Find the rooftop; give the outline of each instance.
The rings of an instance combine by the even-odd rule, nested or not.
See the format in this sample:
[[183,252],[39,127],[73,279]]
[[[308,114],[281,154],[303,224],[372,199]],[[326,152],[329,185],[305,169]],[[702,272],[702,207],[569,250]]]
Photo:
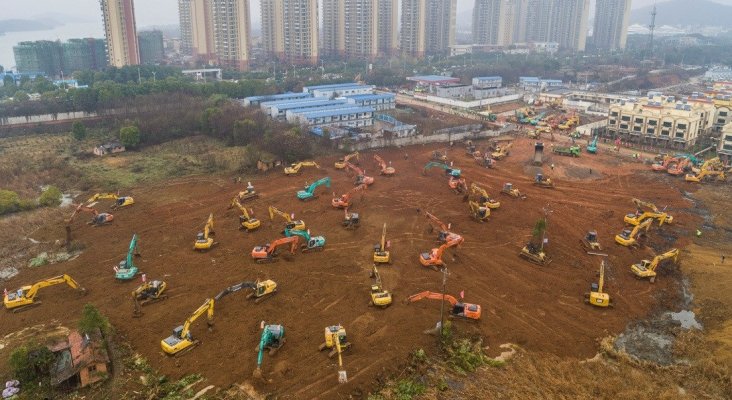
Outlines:
[[261,103],[262,107],[269,108],[275,107],[281,110],[288,108],[304,106],[312,106],[332,104],[339,103],[343,103],[343,100],[333,100],[322,98],[315,98],[307,97],[309,98],[298,99],[282,100],[270,101]]
[[410,81],[414,81],[422,83],[437,84],[444,83],[459,82],[460,78],[437,75],[426,75],[424,76],[417,76],[407,77],[406,79]]
[[375,94],[363,94],[344,96],[345,97],[349,99],[360,100],[371,100],[378,99],[395,98],[395,95],[391,93],[377,93]]
[[485,80],[502,80],[502,77],[500,76],[486,76],[484,77],[475,77],[472,79]]
[[319,106],[312,107],[294,108],[289,108],[288,111],[294,113],[299,114],[303,114],[315,112],[340,109],[353,108],[354,104],[342,102],[335,104],[330,104]]
[[370,107],[350,107],[352,108],[347,108],[332,110],[319,111],[315,111],[299,114],[303,117],[308,119],[317,118],[321,118],[326,117],[347,114],[358,113],[375,112],[374,108]]
[[296,93],[288,92],[288,93],[268,95],[253,96],[247,97],[246,96],[245,100],[254,101],[258,101],[266,99],[270,99],[274,100],[279,99],[302,98],[308,95],[305,93]]
[[374,86],[368,85],[364,85],[353,82],[354,83],[331,84],[311,86],[307,86],[303,87],[303,92],[310,92],[316,90],[332,90],[352,88],[368,88]]

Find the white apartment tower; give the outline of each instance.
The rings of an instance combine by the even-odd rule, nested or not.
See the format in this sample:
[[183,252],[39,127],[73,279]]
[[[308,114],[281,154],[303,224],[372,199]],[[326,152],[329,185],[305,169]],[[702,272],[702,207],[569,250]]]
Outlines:
[[377,0],[378,6],[377,29],[378,51],[380,55],[389,56],[397,54],[399,45],[399,22],[398,17],[399,13],[398,4],[398,0]]
[[426,54],[442,53],[455,43],[455,28],[457,0],[402,0],[401,52],[405,55],[421,58]]
[[192,49],[193,45],[192,40],[192,23],[191,0],[178,0],[179,19],[179,23],[181,34],[181,53],[184,55],[192,55]]
[[251,45],[250,40],[250,27],[249,0],[210,0],[214,50],[217,59],[221,65],[235,68],[241,71],[248,69]]
[[317,64],[319,56],[319,25],[318,0],[261,0],[263,49],[268,56],[275,57],[284,61],[300,64]]
[[518,1],[514,0],[475,0],[473,15],[473,43],[478,44],[499,45],[506,46],[515,42],[515,27],[517,20],[517,13],[519,6]]
[[602,50],[613,50],[624,49],[626,45],[628,26],[630,17],[631,5],[631,0],[597,0],[595,14],[593,34],[593,39],[595,47]]
[[344,0],[322,0],[323,10],[322,35],[321,51],[323,55],[334,56],[343,56],[345,52],[345,7]]
[[589,14],[589,0],[528,0],[526,4],[526,41],[533,42],[557,42],[561,48],[584,52],[586,42]]
[[130,65],[140,65],[140,59],[137,35],[133,0],[100,0],[100,4],[103,18],[107,48],[108,62],[110,66],[119,67]]

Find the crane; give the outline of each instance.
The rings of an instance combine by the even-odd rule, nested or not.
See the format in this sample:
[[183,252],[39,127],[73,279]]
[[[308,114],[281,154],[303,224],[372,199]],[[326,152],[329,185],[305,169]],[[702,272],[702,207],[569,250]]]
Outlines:
[[334,165],[336,169],[342,169],[346,168],[346,164],[351,161],[350,160],[355,158],[357,164],[360,159],[360,155],[357,151],[352,153],[351,153],[342,158],[335,162],[335,165]]
[[381,239],[379,244],[374,245],[374,250],[373,259],[374,263],[391,263],[390,252],[389,252],[386,240],[386,228],[387,226],[385,222],[382,229]]
[[261,324],[262,330],[260,341],[255,350],[258,352],[257,362],[257,366],[253,373],[254,378],[262,378],[261,366],[262,366],[264,350],[268,350],[270,356],[274,356],[279,349],[286,343],[285,332],[285,328],[281,325],[266,325],[263,320]]
[[213,247],[216,243],[213,238],[214,232],[214,223],[213,214],[211,213],[208,218],[204,228],[203,232],[198,232],[194,244],[194,250],[205,251],[203,250],[208,250]]
[[284,170],[285,175],[289,176],[293,176],[299,174],[302,167],[315,167],[319,169],[319,165],[315,162],[311,161],[303,161],[305,162],[292,163],[289,167],[285,167]]
[[359,228],[360,224],[360,217],[359,213],[354,213],[356,212],[349,213],[347,206],[344,210],[344,219],[342,224],[347,230]]
[[346,161],[346,167],[356,173],[356,179],[354,183],[355,185],[359,185],[363,184],[370,185],[374,183],[374,178],[369,176],[365,176],[365,171],[358,167]]
[[378,155],[374,154],[373,159],[379,164],[381,171],[381,175],[389,176],[393,176],[396,172],[395,168],[390,165],[390,162],[388,166],[387,163]]
[[248,231],[252,231],[258,229],[261,225],[261,221],[254,217],[253,216],[253,211],[249,210],[241,204],[238,198],[234,198],[231,205],[232,207],[236,207],[240,210],[241,214],[239,217],[240,224],[239,229],[245,229]]
[[364,191],[368,188],[368,184],[363,183],[351,189],[344,194],[339,197],[335,197],[335,193],[333,193],[332,206],[336,208],[346,208],[351,205],[350,201],[353,194],[360,191]]
[[247,299],[255,298],[254,302],[256,304],[268,298],[277,293],[277,285],[275,281],[271,280],[266,280],[262,281],[258,280],[254,282],[246,281],[230,286],[218,293],[214,298],[215,301],[219,301],[222,298],[228,295],[239,291],[243,289],[251,289],[252,291],[247,295]]
[[371,298],[369,305],[385,308],[392,304],[392,296],[390,292],[383,289],[382,282],[380,275],[375,264],[372,268],[371,277],[374,281],[371,286],[371,290],[370,294]]
[[79,285],[76,281],[67,274],[63,274],[58,276],[42,280],[32,284],[23,286],[16,290],[11,292],[5,291],[4,298],[4,304],[5,308],[14,312],[18,312],[41,304],[41,301],[35,301],[38,291],[42,288],[65,283],[73,289],[79,290],[83,295],[87,291]]
[[455,317],[460,318],[477,321],[481,318],[482,310],[480,305],[459,301],[453,296],[441,293],[426,291],[424,291],[408,297],[406,302],[408,304],[425,299],[430,299],[434,300],[447,301],[452,307],[449,312],[451,317]]
[[443,169],[447,175],[457,178],[460,178],[461,174],[461,170],[456,168],[452,168],[452,167],[444,163],[431,161],[426,164],[423,171],[423,174],[426,174],[428,170],[434,167]]
[[161,341],[161,348],[167,355],[180,356],[195,348],[201,342],[194,338],[190,330],[192,324],[202,315],[207,314],[207,323],[210,331],[213,325],[215,299],[209,298],[187,318],[183,325],[174,328],[171,335]]
[[290,253],[294,254],[298,247],[300,236],[295,235],[295,236],[281,238],[261,246],[255,246],[251,253],[252,258],[256,260],[257,263],[269,263],[278,261],[276,251],[279,246],[290,244]]
[[591,288],[589,293],[585,293],[585,302],[594,306],[601,307],[607,307],[612,305],[610,300],[610,296],[604,290],[605,263],[604,259],[601,263],[598,283],[592,283]]
[[441,258],[445,250],[452,247],[458,246],[463,243],[464,239],[461,235],[454,234],[449,237],[447,241],[438,248],[433,248],[429,253],[421,253],[419,259],[420,263],[425,267],[431,268],[437,270],[445,265]]
[[484,189],[475,183],[471,183],[470,187],[473,195],[479,195],[478,203],[487,208],[492,209],[496,209],[500,207],[500,202],[497,201],[491,198],[485,189]]
[[73,221],[76,215],[77,215],[81,212],[88,212],[93,214],[92,218],[87,224],[89,225],[100,226],[107,223],[111,223],[115,217],[109,213],[100,213],[95,209],[87,206],[83,204],[79,204],[75,209],[74,213],[71,216],[67,221],[67,225],[70,225]]
[[645,208],[649,210],[642,213],[639,212],[626,214],[624,217],[624,222],[634,226],[640,224],[647,218],[656,219],[659,221],[659,225],[663,225],[665,223],[673,223],[673,216],[669,215],[669,214],[658,209],[655,204],[637,199],[633,197],[632,201],[638,210]]
[[143,283],[134,290],[131,294],[133,305],[133,317],[137,318],[142,316],[141,307],[152,303],[166,299],[167,295],[164,293],[167,288],[167,282],[160,280],[146,281],[143,274]]
[[314,193],[317,187],[321,185],[325,185],[326,187],[330,188],[330,184],[331,182],[330,177],[325,177],[309,185],[306,185],[304,189],[297,192],[297,198],[303,201],[311,200],[317,198],[317,197]]
[[119,208],[133,205],[134,201],[133,197],[129,196],[120,196],[114,193],[96,193],[86,201],[87,204],[95,202],[102,199],[110,199],[115,201],[111,208],[113,210]]
[[642,232],[640,231],[644,229],[648,231],[651,225],[652,219],[647,219],[638,225],[637,225],[632,229],[625,229],[619,234],[615,236],[616,243],[620,244],[627,247],[630,246],[635,246],[637,243],[637,236]]
[[321,236],[311,236],[310,231],[308,230],[296,230],[285,230],[285,234],[287,237],[296,236],[300,236],[304,240],[304,244],[302,244],[301,249],[302,253],[313,251],[322,251],[326,243],[325,237]]
[[631,265],[631,270],[637,278],[650,278],[651,283],[655,282],[656,270],[659,264],[665,260],[673,258],[674,262],[676,261],[680,251],[676,248],[672,248],[664,253],[656,256],[651,260],[640,260],[642,262]]
[[270,205],[268,209],[270,217],[270,221],[274,219],[274,215],[277,215],[285,219],[286,223],[285,227],[285,231],[290,230],[305,230],[306,226],[305,222],[301,220],[294,220],[294,214],[288,214],[271,205]]
[[512,142],[509,143],[503,146],[498,146],[495,151],[491,153],[491,158],[495,160],[501,160],[510,154],[509,150],[510,150],[512,146]]
[[472,200],[468,202],[470,209],[472,218],[479,222],[484,222],[489,218],[490,214],[490,209],[484,206],[482,206],[477,202]]
[[457,194],[463,193],[467,191],[468,189],[467,184],[465,178],[457,178],[453,176],[450,176],[448,182],[448,186]]
[[138,238],[137,234],[133,234],[133,236],[130,242],[127,254],[126,259],[119,262],[118,266],[114,267],[115,274],[115,278],[121,280],[129,280],[133,278],[138,272],[138,268],[134,264],[134,256],[139,256],[140,254],[137,250],[137,246]]

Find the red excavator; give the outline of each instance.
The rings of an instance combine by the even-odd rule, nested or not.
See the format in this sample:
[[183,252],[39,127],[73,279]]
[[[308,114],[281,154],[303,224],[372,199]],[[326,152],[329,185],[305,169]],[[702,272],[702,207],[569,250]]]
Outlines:
[[421,253],[419,259],[420,263],[425,267],[431,268],[437,270],[445,265],[441,258],[445,250],[452,247],[458,246],[463,243],[464,239],[461,235],[452,234],[448,237],[447,241],[438,248],[434,248],[428,253]]
[[390,176],[392,176],[396,173],[395,168],[390,165],[391,164],[387,165],[387,164],[380,156],[375,154],[373,157],[375,161],[379,164],[381,171],[381,175]]
[[351,189],[347,192],[339,197],[336,197],[335,191],[333,194],[332,206],[336,208],[346,208],[351,205],[350,201],[353,194],[359,191],[367,189],[367,184],[363,183]]
[[481,306],[477,304],[465,303],[459,301],[454,297],[450,295],[427,291],[418,293],[408,297],[407,304],[424,299],[431,299],[435,300],[446,301],[450,303],[452,307],[449,313],[453,317],[462,318],[476,321],[480,319],[482,311]]
[[301,236],[295,235],[294,236],[286,237],[278,239],[270,243],[268,243],[262,246],[255,246],[252,251],[251,255],[253,259],[255,259],[257,263],[270,263],[278,261],[277,252],[278,247],[283,245],[290,244],[290,253],[294,254],[298,248],[300,237]]
[[349,162],[346,162],[346,168],[350,169],[355,172],[357,176],[356,175],[355,185],[359,185],[363,184],[370,185],[374,183],[374,178],[369,176],[365,176],[365,171]]
[[75,217],[77,215],[81,212],[88,212],[93,214],[93,218],[86,224],[97,226],[100,226],[104,224],[112,222],[114,218],[113,214],[107,213],[100,213],[96,210],[94,208],[88,207],[82,204],[79,204],[67,222],[67,226],[71,224]]

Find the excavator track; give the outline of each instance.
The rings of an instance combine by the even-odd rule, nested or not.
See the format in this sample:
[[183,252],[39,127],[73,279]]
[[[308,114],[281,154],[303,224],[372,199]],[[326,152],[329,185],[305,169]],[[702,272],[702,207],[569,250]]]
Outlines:
[[301,249],[302,254],[303,253],[316,252],[320,252],[324,250],[324,246],[320,246],[312,248],[309,248],[305,246],[307,245],[302,245],[306,247],[302,247]]
[[191,345],[184,349],[174,354],[173,357],[177,358],[182,356],[186,354],[196,348],[201,343],[200,340],[194,340]]
[[7,310],[12,313],[18,313],[23,312],[41,305],[43,303],[40,301],[34,301],[33,303],[26,305]]
[[258,259],[255,261],[259,264],[265,264],[278,262],[280,260],[277,258],[272,257],[268,257],[266,258]]
[[247,295],[247,299],[255,298],[254,299],[254,304],[258,304],[272,297],[278,293],[276,290],[275,291],[261,296],[259,297],[255,297],[254,293],[251,293]]

